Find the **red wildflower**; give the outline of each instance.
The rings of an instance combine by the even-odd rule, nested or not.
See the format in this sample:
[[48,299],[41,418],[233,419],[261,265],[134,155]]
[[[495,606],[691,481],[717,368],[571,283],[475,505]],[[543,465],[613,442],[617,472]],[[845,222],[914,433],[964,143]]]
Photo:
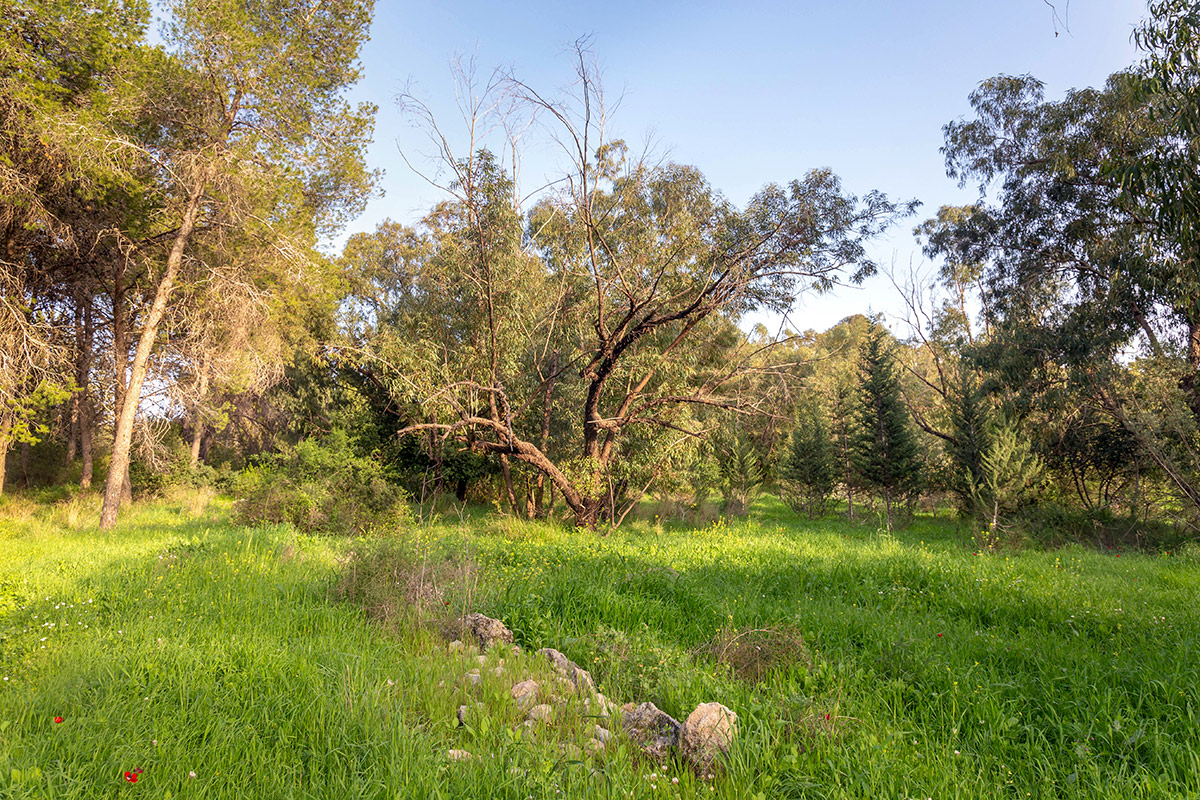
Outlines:
[[826,713],[825,716],[825,720],[829,721],[830,719],[831,721],[831,715],[828,713]]
[[940,638],[944,636],[943,635],[942,633],[938,633],[937,636],[938,637]]
[[57,724],[63,722],[64,718],[61,716],[58,716],[54,717],[53,722]]

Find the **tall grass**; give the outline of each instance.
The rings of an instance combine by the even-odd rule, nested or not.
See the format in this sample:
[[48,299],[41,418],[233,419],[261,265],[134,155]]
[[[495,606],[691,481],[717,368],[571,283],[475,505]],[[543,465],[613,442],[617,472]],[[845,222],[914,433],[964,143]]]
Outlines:
[[[0,516],[0,797],[41,797],[465,797],[959,797],[1065,798],[1189,797],[1200,793],[1200,659],[1200,555],[1195,550],[1157,555],[1080,548],[975,554],[951,522],[925,520],[893,536],[838,521],[799,522],[767,502],[749,520],[696,527],[649,522],[602,538],[544,524],[462,513],[381,540],[302,537],[287,527],[241,528],[228,523],[228,505],[188,496],[136,507],[111,534],[98,532],[89,499],[52,506],[6,499]],[[505,673],[449,655],[433,621],[468,609],[502,617],[527,650],[553,645],[592,671],[601,690],[618,702],[651,700],[679,719],[701,702],[717,700],[738,712],[740,733],[724,773],[707,782],[674,765],[641,763],[627,745],[591,761],[563,745],[582,745],[589,719],[575,708],[530,741],[505,693],[509,682],[544,669],[532,656],[505,655]],[[485,703],[467,727],[456,727],[456,708]],[[471,666],[487,676],[478,689],[461,682]],[[728,642],[740,636],[766,651],[730,650]],[[468,749],[477,759],[452,763],[450,748]],[[123,773],[143,769],[135,785]]]

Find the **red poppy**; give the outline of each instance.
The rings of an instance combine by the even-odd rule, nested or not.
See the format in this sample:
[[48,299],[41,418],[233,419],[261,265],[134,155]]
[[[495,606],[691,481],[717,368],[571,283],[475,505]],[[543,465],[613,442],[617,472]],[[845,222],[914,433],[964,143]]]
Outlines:
[[938,633],[937,636],[938,637],[940,638],[944,636],[943,635],[942,633]]
[[136,783],[139,777],[134,773],[127,771],[123,774],[126,781],[132,783]]
[[828,713],[826,713],[825,716],[825,720],[831,720],[831,715]]
[[53,722],[57,724],[63,722],[64,718],[61,716],[58,716],[54,717]]

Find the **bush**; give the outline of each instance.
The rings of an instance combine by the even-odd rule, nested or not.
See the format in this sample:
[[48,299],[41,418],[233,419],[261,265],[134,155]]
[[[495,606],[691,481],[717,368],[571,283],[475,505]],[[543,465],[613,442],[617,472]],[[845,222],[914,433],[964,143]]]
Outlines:
[[242,524],[289,523],[306,532],[361,534],[392,528],[408,518],[407,495],[402,488],[389,481],[378,461],[355,454],[347,433],[336,430],[323,440],[309,439],[244,471],[235,482],[235,516]]

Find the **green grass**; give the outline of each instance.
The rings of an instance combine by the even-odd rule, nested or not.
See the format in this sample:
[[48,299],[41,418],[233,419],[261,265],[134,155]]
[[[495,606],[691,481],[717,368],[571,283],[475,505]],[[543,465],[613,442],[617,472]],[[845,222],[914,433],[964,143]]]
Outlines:
[[[1200,794],[1200,557],[1195,550],[1155,555],[1082,549],[973,554],[968,536],[947,520],[922,520],[893,536],[841,521],[799,522],[768,501],[748,520],[697,529],[641,523],[605,538],[480,514],[411,529],[386,540],[307,538],[287,528],[242,529],[229,523],[227,505],[185,498],[136,507],[111,534],[96,531],[94,498],[51,505],[6,499],[0,514],[0,797],[324,798],[463,797],[1161,798]],[[544,668],[529,656],[507,656],[506,674],[471,690],[459,680],[467,668],[411,609],[378,613],[397,576],[431,565],[438,597],[423,616],[471,608],[506,620],[526,649],[554,646],[592,671],[601,690],[618,702],[651,700],[680,720],[699,702],[720,701],[739,714],[739,736],[725,773],[709,783],[667,764],[678,785],[622,746],[596,762],[562,755],[561,742],[581,743],[587,718],[573,712],[531,743],[518,733],[520,714],[504,699],[508,682]],[[757,682],[740,679],[710,654],[714,635],[753,627],[802,635],[808,658],[781,662]],[[466,729],[455,727],[454,709],[479,700],[487,711]],[[474,762],[448,762],[450,747],[480,755]],[[136,786],[122,777],[135,767],[144,770]]]

